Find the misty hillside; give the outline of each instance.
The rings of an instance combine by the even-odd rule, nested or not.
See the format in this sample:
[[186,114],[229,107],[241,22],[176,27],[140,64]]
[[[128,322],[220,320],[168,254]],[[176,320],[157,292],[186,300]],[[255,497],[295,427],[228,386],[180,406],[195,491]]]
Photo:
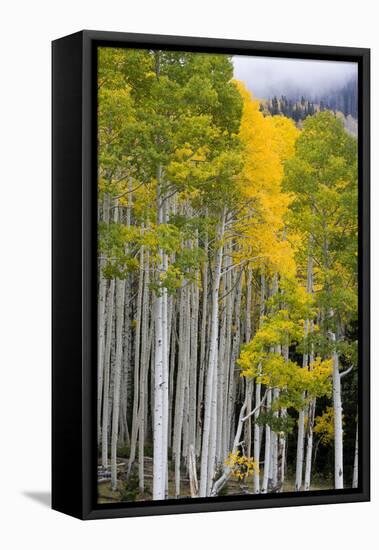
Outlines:
[[278,97],[275,95],[269,99],[261,101],[260,109],[264,114],[277,115],[282,115],[293,119],[300,128],[303,119],[320,111],[331,110],[343,119],[345,129],[352,135],[357,136],[358,127],[357,118],[357,89],[355,80],[352,80],[337,91],[331,91],[311,100],[301,95],[300,97],[296,95],[289,97],[285,95]]

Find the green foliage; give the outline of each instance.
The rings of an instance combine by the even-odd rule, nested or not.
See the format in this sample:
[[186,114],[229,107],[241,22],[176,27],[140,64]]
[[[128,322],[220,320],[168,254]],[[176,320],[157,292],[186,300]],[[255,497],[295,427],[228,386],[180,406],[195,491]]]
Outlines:
[[279,416],[275,414],[277,408],[282,405],[283,401],[278,401],[275,408],[273,406],[272,410],[262,411],[257,418],[256,422],[259,426],[264,427],[265,425],[269,425],[272,431],[278,434],[288,435],[292,432],[295,425],[295,420],[288,414],[284,416]]
[[327,407],[321,416],[317,416],[315,419],[315,425],[313,429],[314,433],[318,436],[321,444],[325,446],[329,445],[334,439],[334,411],[333,407]]
[[137,501],[139,494],[139,486],[138,475],[135,473],[131,473],[131,474],[126,482],[124,482],[119,490],[120,496],[120,501]]
[[309,254],[314,258],[314,277],[315,305],[323,314],[323,329],[324,335],[330,330],[339,333],[341,325],[353,322],[357,315],[357,259],[358,255],[357,234],[358,229],[357,150],[357,141],[346,132],[341,121],[329,111],[324,111],[306,119],[301,134],[296,143],[294,157],[286,162],[285,169],[284,187],[293,197],[287,221],[290,231],[301,234],[297,255],[299,265],[304,265]]

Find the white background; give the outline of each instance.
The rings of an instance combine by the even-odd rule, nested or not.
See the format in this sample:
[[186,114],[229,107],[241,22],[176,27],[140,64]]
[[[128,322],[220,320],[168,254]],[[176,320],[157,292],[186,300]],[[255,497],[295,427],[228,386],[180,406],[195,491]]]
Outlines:
[[[50,510],[47,503],[50,483],[50,103],[50,41],[83,28],[135,32],[368,47],[372,47],[373,113],[372,151],[373,244],[378,236],[378,121],[377,117],[378,87],[378,25],[374,0],[314,0],[248,1],[238,0],[172,0],[60,0],[14,0],[2,3],[0,41],[0,186],[0,278],[1,365],[0,400],[0,545],[5,549],[59,549],[175,548],[186,549],[279,548],[283,550],[333,548],[353,549],[377,547],[379,512],[376,487],[378,466],[377,437],[378,390],[373,360],[373,499],[372,503],[145,518],[82,522]],[[373,286],[373,358],[377,355],[378,291]],[[373,274],[377,273],[378,256],[373,252]]]

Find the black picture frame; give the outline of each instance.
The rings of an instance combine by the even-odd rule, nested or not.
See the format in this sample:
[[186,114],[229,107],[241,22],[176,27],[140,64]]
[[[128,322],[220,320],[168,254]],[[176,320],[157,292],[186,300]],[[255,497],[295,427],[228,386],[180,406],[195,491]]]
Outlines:
[[[52,509],[83,519],[90,519],[290,506],[369,501],[370,497],[370,49],[339,47],[136,34],[84,30],[52,42],[52,161],[53,265],[52,324]],[[96,351],[96,261],[97,232],[96,87],[96,48],[101,45],[123,47],[156,48],[249,55],[358,62],[359,91],[359,313],[359,364],[360,368],[359,401],[360,442],[359,457],[359,485],[357,489],[329,490],[292,493],[143,502],[102,505],[96,503],[97,444],[96,439]]]

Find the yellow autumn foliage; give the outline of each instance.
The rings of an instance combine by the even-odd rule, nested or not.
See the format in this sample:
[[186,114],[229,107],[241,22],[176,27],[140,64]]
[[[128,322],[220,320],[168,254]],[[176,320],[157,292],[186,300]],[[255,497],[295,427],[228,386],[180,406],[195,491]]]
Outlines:
[[229,467],[232,472],[232,476],[240,480],[240,481],[245,480],[251,475],[259,471],[259,463],[252,458],[248,456],[242,455],[240,451],[236,451],[235,453],[230,453],[225,461],[225,465]]
[[289,275],[295,273],[295,265],[292,248],[285,238],[284,218],[291,200],[291,195],[282,191],[283,163],[294,154],[294,144],[299,132],[292,121],[284,117],[277,117],[264,116],[259,108],[259,101],[253,98],[241,82],[235,82],[244,102],[239,136],[244,148],[244,164],[240,177],[240,189],[252,214],[240,224],[244,234],[241,239],[240,256],[254,259],[258,264],[264,266],[270,271]]

